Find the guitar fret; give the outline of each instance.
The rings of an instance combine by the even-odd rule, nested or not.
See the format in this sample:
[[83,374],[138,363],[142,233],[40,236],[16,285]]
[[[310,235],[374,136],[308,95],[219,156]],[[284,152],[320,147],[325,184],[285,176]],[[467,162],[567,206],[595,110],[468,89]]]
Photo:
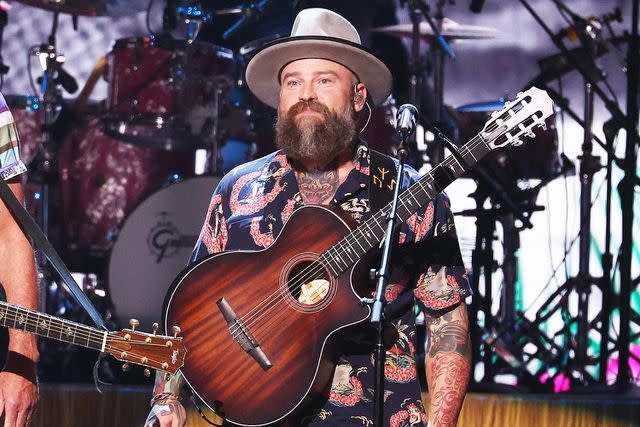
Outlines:
[[[372,232],[371,227],[369,223],[369,221],[365,221],[362,225],[367,227],[369,231],[365,234],[365,233],[366,232],[362,231],[363,236],[372,237],[371,234]],[[365,239],[370,247],[372,247],[375,243],[370,241],[365,237]]]
[[420,203],[415,196],[411,190],[411,188],[410,188],[407,190],[408,196],[412,197],[416,204],[416,205],[420,206]]
[[358,245],[363,251],[363,255],[364,253],[365,252],[366,252],[365,248],[360,244],[359,239],[356,238],[354,239],[355,241]]
[[348,242],[345,242],[344,245],[347,248],[341,248],[342,253],[349,257],[349,259],[352,263],[354,260],[349,256],[349,252],[353,250],[353,249]]

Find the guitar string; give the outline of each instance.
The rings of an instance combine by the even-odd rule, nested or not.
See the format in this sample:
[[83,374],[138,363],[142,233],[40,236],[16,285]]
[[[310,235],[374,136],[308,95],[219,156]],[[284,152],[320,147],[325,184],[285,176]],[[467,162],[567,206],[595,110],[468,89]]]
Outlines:
[[[50,332],[57,333],[61,336],[66,333],[68,328],[76,328],[74,335],[86,340],[91,339],[102,341],[104,336],[101,333],[85,329],[89,326],[54,318],[47,315],[29,311],[22,311],[26,309],[15,306],[5,306],[5,318],[14,322],[13,329],[22,329],[26,331],[26,326],[30,326],[35,329],[34,333],[39,334],[35,331],[44,329],[40,326],[40,322],[46,319],[47,322],[56,322],[49,325],[46,329]],[[25,319],[20,323],[19,315],[24,315]],[[32,318],[33,315],[40,317],[37,320]],[[83,334],[78,335],[78,327]],[[59,326],[57,322],[66,323]],[[11,320],[7,315],[13,316]],[[25,328],[21,327],[24,323]]]
[[[94,330],[89,326],[77,323],[49,317],[45,314],[41,314],[37,312],[22,312],[22,308],[11,306],[6,306],[5,313],[5,319],[8,321],[13,321],[13,328],[5,323],[6,327],[30,332],[45,338],[56,339],[87,347],[90,342],[101,347],[104,340],[104,332]],[[48,334],[46,335],[37,332],[37,330],[43,330],[40,323],[42,319],[38,320],[32,318],[33,315],[46,318],[55,322],[55,323],[46,328]],[[117,341],[123,343],[131,343],[133,342],[116,335],[106,335],[113,341]],[[71,341],[62,339],[63,335],[69,337],[68,328],[75,327],[75,332],[72,332],[73,338]],[[134,342],[137,344],[142,344],[146,346],[165,346],[165,344]],[[20,323],[19,319],[20,315],[25,315],[26,319]],[[26,326],[30,326],[36,331],[27,331]],[[86,345],[80,343],[75,341],[87,341]],[[157,336],[155,337],[171,339],[171,337]],[[67,325],[59,325],[56,323],[65,323],[66,321]],[[59,335],[56,338],[55,334]],[[54,334],[52,337],[50,333]]]
[[[244,325],[237,324],[235,332],[232,325],[230,332],[235,339],[236,337],[235,333],[244,326],[247,327],[252,326],[273,308],[285,299],[278,300],[280,289],[273,293],[265,299],[261,305],[255,307],[242,318],[237,320]],[[297,275],[290,279],[289,282],[293,282],[294,284],[291,288],[292,293],[296,292],[315,275],[324,271],[326,267],[320,263],[320,266],[313,268],[308,267]],[[479,137],[480,141],[476,141],[478,137],[474,137],[470,142],[461,148],[461,153],[465,148],[467,152],[479,146],[484,141]],[[458,161],[452,156],[450,156],[440,164],[446,167],[453,161]],[[362,231],[359,226],[353,233],[355,240],[355,231],[359,231],[362,236]],[[323,253],[323,255],[329,252],[335,245]],[[261,310],[254,314],[257,308]],[[300,281],[300,284],[295,284],[296,281]],[[256,318],[255,317],[256,313],[260,317]],[[274,302],[271,307],[268,306]],[[319,295],[314,292],[315,296]],[[427,174],[431,174],[432,170]],[[353,260],[349,266],[353,264]],[[346,240],[348,241],[348,235]],[[304,275],[306,277],[300,277]]]
[[[80,327],[81,331],[87,334],[82,334],[74,333],[74,340],[62,340],[62,334],[67,328],[47,328],[60,335],[58,337],[52,336],[46,336],[32,332],[44,338],[56,339],[76,345],[89,348],[100,351],[104,340],[104,336],[102,332],[95,332],[88,326],[76,323],[70,323],[70,325]],[[126,359],[123,361],[161,370],[162,361],[149,357],[137,352],[128,350],[126,352],[129,357],[140,359],[139,361]],[[13,320],[14,324],[13,329],[22,329],[32,333],[25,328],[14,326],[18,324],[18,314],[35,315],[42,316],[42,314],[29,312],[25,313],[20,312],[20,308],[16,309],[10,305],[5,308],[15,310],[15,313],[5,310],[5,320]],[[130,341],[116,335],[107,335],[107,339],[109,340],[141,346],[152,347],[166,347],[165,344],[150,343],[139,341]],[[112,353],[122,353],[123,350],[111,344],[105,342],[105,351]],[[25,326],[31,326],[38,329],[39,321],[33,321],[36,319],[28,319],[23,322]],[[142,363],[142,357],[147,357],[148,363]],[[53,320],[63,322],[62,318]],[[153,366],[151,363],[155,363],[158,367]],[[86,344],[80,343],[86,340]],[[90,342],[95,346],[89,346]],[[163,336],[155,336],[157,337],[164,338]],[[5,326],[9,327],[5,321]],[[170,337],[165,338],[170,339]]]
[[[281,291],[278,289],[270,295],[259,305],[250,310],[245,316],[236,320],[235,331],[233,326],[229,327],[230,332],[234,339],[237,337],[236,333],[241,334],[242,327],[248,327],[252,326],[285,299],[280,297]],[[323,264],[316,262],[312,262],[312,266],[308,267],[287,281],[294,284],[290,289],[290,293],[295,293],[316,274],[324,272],[327,267]],[[471,151],[485,142],[478,134],[460,149],[462,155],[470,153]],[[360,236],[365,237],[360,226],[356,230],[345,237],[344,242],[348,243],[351,235],[353,235],[350,240],[355,241],[356,237],[356,232],[360,232]],[[448,163],[457,162],[454,156],[449,156],[440,164],[445,167],[452,166]],[[337,246],[338,242],[321,255],[322,257]],[[356,261],[352,261],[347,267],[353,265]],[[427,173],[429,176],[435,169],[435,168]],[[313,296],[319,296],[315,291]],[[314,264],[319,265],[319,267],[313,266]],[[363,223],[367,223],[371,218]],[[352,246],[353,242],[348,244]]]

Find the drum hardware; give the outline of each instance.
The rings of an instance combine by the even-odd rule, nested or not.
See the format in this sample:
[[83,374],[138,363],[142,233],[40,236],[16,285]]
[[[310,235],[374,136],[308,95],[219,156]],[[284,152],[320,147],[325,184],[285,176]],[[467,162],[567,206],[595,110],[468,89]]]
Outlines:
[[130,38],[118,40],[109,54],[109,95],[107,101],[107,113],[104,119],[105,132],[115,138],[140,146],[160,149],[189,151],[199,148],[208,148],[217,142],[220,99],[233,84],[232,77],[235,67],[233,51],[206,43],[175,40],[167,36],[151,36],[143,38]]
[[176,13],[178,17],[184,21],[187,26],[186,33],[186,39],[188,43],[192,43],[196,39],[202,24],[210,22],[212,18],[212,13],[202,9],[199,1],[187,1],[176,8]]
[[[445,120],[444,92],[445,56],[456,58],[448,42],[463,39],[475,40],[495,38],[499,36],[499,32],[491,28],[476,26],[462,25],[444,16],[444,10],[447,0],[438,0],[433,19],[429,6],[425,2],[417,0],[400,2],[408,4],[412,23],[380,27],[372,29],[373,31],[411,40],[411,74],[410,78],[411,102],[415,105],[424,105],[420,97],[419,89],[427,84],[427,69],[424,62],[420,60],[420,41],[426,41],[432,46],[429,53],[433,72],[434,101],[433,116],[427,118],[441,129],[447,130],[448,124]],[[438,144],[427,144],[427,155],[432,166],[439,164],[444,155],[443,147]],[[419,154],[413,163],[418,169],[422,164]],[[417,153],[415,138],[410,146]],[[420,108],[423,112],[428,109]]]
[[[613,135],[606,145],[601,143],[591,131],[594,98],[597,93],[612,116],[618,130],[625,122],[632,124],[603,90],[601,85],[604,78],[596,62],[602,42],[600,34],[592,34],[592,29],[580,28],[587,20],[575,14],[560,1],[554,0],[556,6],[564,16],[570,17],[579,36],[583,44],[582,49],[569,51],[560,37],[552,31],[526,0],[520,1],[559,49],[563,57],[554,57],[551,61],[541,60],[540,65],[546,67],[537,78],[544,83],[573,69],[579,71],[583,77],[585,91],[584,120],[576,120],[585,130],[582,143],[582,154],[580,158],[580,228],[578,236],[579,246],[578,252],[579,264],[579,273],[558,287],[536,312],[532,331],[552,342],[560,338],[564,339],[562,357],[555,357],[546,363],[540,377],[549,375],[549,369],[566,378],[568,386],[592,386],[597,383],[606,384],[606,368],[612,351],[619,351],[621,359],[626,361],[628,355],[629,329],[629,310],[625,315],[624,310],[629,308],[628,294],[624,289],[630,278],[629,272],[620,267],[620,335],[617,341],[610,337],[610,316],[617,303],[611,280],[610,226],[611,189],[610,166],[615,160],[611,142]],[[593,141],[600,143],[608,154],[607,171],[607,207],[605,231],[605,246],[602,257],[603,275],[597,278],[590,274],[589,260],[590,256],[591,191],[594,175],[601,167],[599,159],[592,154]],[[537,325],[555,314],[561,316],[566,326],[552,336],[547,336]],[[589,316],[589,299],[594,287],[602,292],[602,310],[594,316]],[[631,194],[621,191],[622,211],[633,215]],[[628,384],[628,365],[623,362],[617,385],[624,389]],[[553,92],[552,97],[558,101],[559,108],[569,113],[574,119],[578,116],[568,108],[568,101]],[[625,237],[632,235],[623,218],[623,241],[620,258],[624,260],[631,253],[624,246]],[[594,339],[596,333],[600,339],[600,352],[589,353],[589,341]],[[629,89],[629,93],[637,105],[636,90]],[[631,128],[630,139],[637,139],[635,127]],[[577,309],[567,302],[571,299],[577,299]],[[532,342],[532,333],[526,333],[529,343],[523,342],[523,346]],[[596,367],[601,375],[595,376],[591,367]],[[637,31],[637,19],[633,19],[635,27]],[[631,116],[637,121],[637,113]],[[612,342],[618,345],[610,346]]]

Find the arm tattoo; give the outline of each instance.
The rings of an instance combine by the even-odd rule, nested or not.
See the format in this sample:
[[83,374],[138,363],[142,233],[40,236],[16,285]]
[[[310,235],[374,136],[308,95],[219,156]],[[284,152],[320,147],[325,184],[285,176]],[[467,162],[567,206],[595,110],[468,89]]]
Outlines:
[[448,357],[443,355],[438,355],[432,363],[432,372],[431,377],[434,383],[440,386],[433,387],[431,391],[430,416],[434,426],[443,427],[455,426],[462,406],[470,374],[470,365],[469,361],[456,356],[452,357]]
[[427,363],[427,374],[431,396],[430,409],[430,418],[432,425],[446,427],[455,426],[462,406],[471,371],[471,346],[468,331],[468,320],[466,312],[466,306],[463,304],[437,318],[428,318],[429,346],[426,357]]
[[319,171],[307,172],[299,172],[296,174],[300,190],[306,204],[321,204],[326,203],[335,194],[339,185],[339,180],[338,169],[334,170]]
[[428,356],[434,357],[439,353],[456,353],[465,358],[470,356],[471,352],[470,342],[468,332],[468,323],[463,320],[454,320],[452,312],[448,312],[440,317],[428,320],[429,338]]

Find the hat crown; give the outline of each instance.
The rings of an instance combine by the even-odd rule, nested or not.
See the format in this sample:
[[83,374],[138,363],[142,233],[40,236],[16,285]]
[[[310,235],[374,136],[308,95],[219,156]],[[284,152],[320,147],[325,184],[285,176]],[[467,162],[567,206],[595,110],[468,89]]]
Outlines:
[[291,33],[291,37],[308,36],[322,36],[343,39],[357,44],[361,44],[360,36],[354,26],[342,16],[329,10],[321,8],[309,8],[301,11],[297,16],[294,22]]

